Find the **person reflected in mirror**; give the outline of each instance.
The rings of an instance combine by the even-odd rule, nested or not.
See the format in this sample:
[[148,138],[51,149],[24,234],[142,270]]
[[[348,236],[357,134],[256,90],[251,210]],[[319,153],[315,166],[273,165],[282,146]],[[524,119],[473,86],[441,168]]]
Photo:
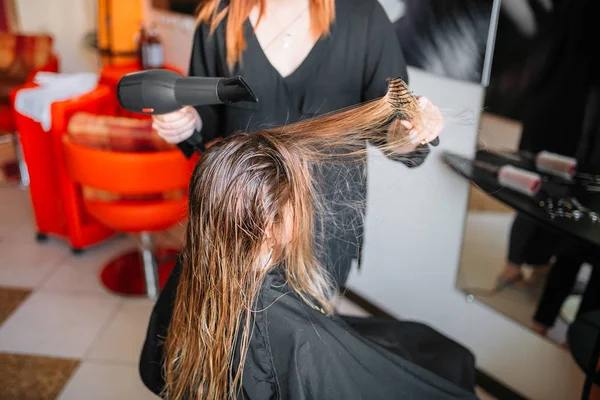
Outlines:
[[[594,39],[600,34],[598,30],[599,25],[595,19],[600,12],[600,3],[594,0],[585,0],[576,2],[561,1],[555,4],[556,11],[553,15],[550,43],[550,49],[527,97],[527,105],[522,122],[523,126],[519,149],[534,154],[544,150],[566,156],[579,158],[578,151],[586,146],[583,133],[586,129],[584,121],[592,87],[598,78],[598,65]],[[525,216],[518,214],[513,223],[510,234],[507,265],[497,280],[496,290],[510,288],[531,294],[545,279],[563,239]],[[522,268],[526,263],[534,267],[533,279],[530,283],[525,281]],[[548,116],[567,115],[570,118],[555,118]],[[588,117],[599,112],[595,109],[591,114],[587,112]]]
[[[550,271],[534,317],[533,330],[545,336],[549,329],[553,327],[564,303],[573,290],[579,272],[583,263],[588,262],[593,268],[584,291],[577,315],[590,311],[600,309],[600,249],[591,249],[563,238],[558,245],[557,258]],[[586,100],[585,112],[583,120],[582,134],[576,154],[577,163],[579,172],[595,175],[600,175],[600,79],[596,76],[591,80]]]
[[[560,236],[550,231],[524,215],[517,214],[512,224],[510,233],[507,264],[504,270],[497,280],[496,289],[501,290],[509,288],[528,294],[532,294],[536,287],[542,284],[555,258],[556,247],[560,240]],[[523,273],[523,267],[526,265],[533,267],[531,278],[527,281]]]

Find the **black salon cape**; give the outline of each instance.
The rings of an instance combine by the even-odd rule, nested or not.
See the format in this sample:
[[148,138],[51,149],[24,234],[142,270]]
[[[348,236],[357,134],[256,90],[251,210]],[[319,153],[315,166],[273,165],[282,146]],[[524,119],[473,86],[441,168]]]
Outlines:
[[[277,270],[273,269],[266,278],[256,304],[253,320],[254,326],[243,374],[241,399],[258,400],[277,399],[288,400],[363,399],[367,400],[390,399],[474,399],[475,372],[473,356],[468,350],[424,325],[414,322],[404,322],[387,319],[329,317],[304,303],[283,283]],[[154,368],[156,350],[146,342],[140,367],[142,379],[151,390],[157,393],[163,388],[159,369]],[[170,307],[160,307],[162,314],[153,313],[149,334],[154,335],[152,328],[170,320]],[[171,278],[167,284],[167,290],[172,289],[175,279]]]

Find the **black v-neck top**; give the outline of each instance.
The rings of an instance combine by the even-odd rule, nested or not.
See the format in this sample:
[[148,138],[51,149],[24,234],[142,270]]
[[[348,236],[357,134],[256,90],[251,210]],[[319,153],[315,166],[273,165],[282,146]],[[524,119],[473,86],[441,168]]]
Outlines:
[[[319,39],[300,66],[288,76],[282,77],[267,58],[248,19],[244,24],[247,47],[243,53],[241,62],[231,72],[227,67],[225,45],[225,22],[221,23],[211,36],[209,25],[201,24],[196,28],[189,72],[191,76],[226,77],[242,75],[259,99],[257,104],[246,102],[197,108],[204,124],[201,133],[204,144],[218,137],[226,137],[237,131],[250,131],[266,127],[280,126],[384,96],[387,90],[387,79],[397,77],[408,80],[406,64],[392,25],[380,4],[377,0],[338,0],[336,4],[336,17],[328,35]],[[423,146],[413,157],[402,157],[407,164],[418,165],[426,153],[427,147]],[[179,145],[188,156],[195,150],[192,146],[184,142]]]
[[[253,131],[263,128],[280,126],[382,97],[387,91],[388,78],[400,77],[407,81],[407,68],[392,24],[377,0],[337,0],[336,5],[336,17],[329,34],[319,39],[300,66],[287,77],[283,77],[270,63],[254,33],[254,29],[249,20],[244,24],[247,47],[243,53],[241,63],[230,71],[226,63],[225,36],[226,23],[222,22],[211,36],[209,25],[201,24],[196,29],[190,65],[190,75],[217,77],[243,76],[258,97],[259,103],[242,102],[233,104],[197,107],[203,122],[201,133],[204,143],[242,131]],[[339,286],[343,286],[354,258],[360,262],[363,235],[362,218],[365,208],[355,206],[366,203],[366,162],[360,161],[325,166],[319,170],[315,180],[324,203],[330,206],[335,221],[322,221],[328,217],[316,215],[317,227],[316,238],[322,264],[326,266]],[[418,147],[412,154],[396,155],[394,159],[412,167],[420,165],[430,151],[427,144]],[[178,145],[189,156],[195,151],[194,146],[185,142]],[[319,226],[326,227],[322,233]]]

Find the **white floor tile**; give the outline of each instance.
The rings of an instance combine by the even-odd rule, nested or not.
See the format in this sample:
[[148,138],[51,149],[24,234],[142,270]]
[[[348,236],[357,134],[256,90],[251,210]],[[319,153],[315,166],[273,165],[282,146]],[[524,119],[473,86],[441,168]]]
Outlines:
[[41,287],[43,291],[86,293],[91,293],[104,294],[109,292],[101,285],[99,274],[102,268],[112,259],[127,251],[136,249],[136,244],[130,237],[115,237],[106,242],[86,250],[83,254],[77,255],[71,255],[64,260]]
[[132,363],[137,365],[139,359],[142,346],[145,338],[150,316],[154,302],[146,299],[132,300],[126,299],[114,318],[92,346],[86,357],[87,360],[98,361],[116,361]]
[[101,331],[115,314],[122,301],[116,297],[89,295],[78,295],[54,293],[34,292],[4,323],[0,328],[0,351],[19,353],[39,354],[53,356],[77,358],[82,358],[90,347]]
[[0,285],[7,286],[12,286],[33,288],[41,284],[58,265],[60,261],[65,259],[68,254],[68,247],[56,242],[50,242],[41,244],[33,243],[17,243],[2,241],[0,244]]
[[23,243],[35,243],[35,237],[36,227],[33,215],[19,213],[17,210],[15,213],[7,215],[0,215],[0,242]]
[[[21,190],[17,188],[0,188],[1,207],[0,208],[0,221],[3,221],[0,225],[0,239],[5,240],[9,238],[15,227],[27,225],[33,220],[33,214],[28,191]],[[35,231],[35,226],[31,228]]]
[[100,363],[84,362],[76,371],[65,387],[58,400],[80,400],[84,399],[89,400],[152,400],[158,398],[143,385],[136,366],[117,365]]
[[15,186],[11,187],[0,187],[0,196],[2,200],[3,207],[0,211],[0,216],[5,216],[19,212],[19,213],[26,212],[31,213],[31,206],[29,190],[22,190]]
[[[32,217],[30,222],[26,218],[12,224],[3,221],[0,227],[0,242],[5,243],[36,244],[41,244],[36,241],[36,227]],[[59,243],[66,246],[67,245],[57,239],[53,239],[52,241],[55,245]]]

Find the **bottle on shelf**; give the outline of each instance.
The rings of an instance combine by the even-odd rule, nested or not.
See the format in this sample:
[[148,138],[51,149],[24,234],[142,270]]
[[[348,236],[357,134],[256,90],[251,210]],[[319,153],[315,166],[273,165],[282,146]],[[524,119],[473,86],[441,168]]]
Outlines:
[[137,60],[141,68],[144,68],[145,62],[145,48],[147,45],[148,39],[148,35],[143,22],[140,22],[140,28],[136,34],[134,40],[136,44]]
[[143,69],[164,68],[164,48],[158,32],[158,29],[155,23],[153,23],[149,32],[148,38],[145,45],[143,49],[144,57],[144,61],[145,65],[143,65]]

